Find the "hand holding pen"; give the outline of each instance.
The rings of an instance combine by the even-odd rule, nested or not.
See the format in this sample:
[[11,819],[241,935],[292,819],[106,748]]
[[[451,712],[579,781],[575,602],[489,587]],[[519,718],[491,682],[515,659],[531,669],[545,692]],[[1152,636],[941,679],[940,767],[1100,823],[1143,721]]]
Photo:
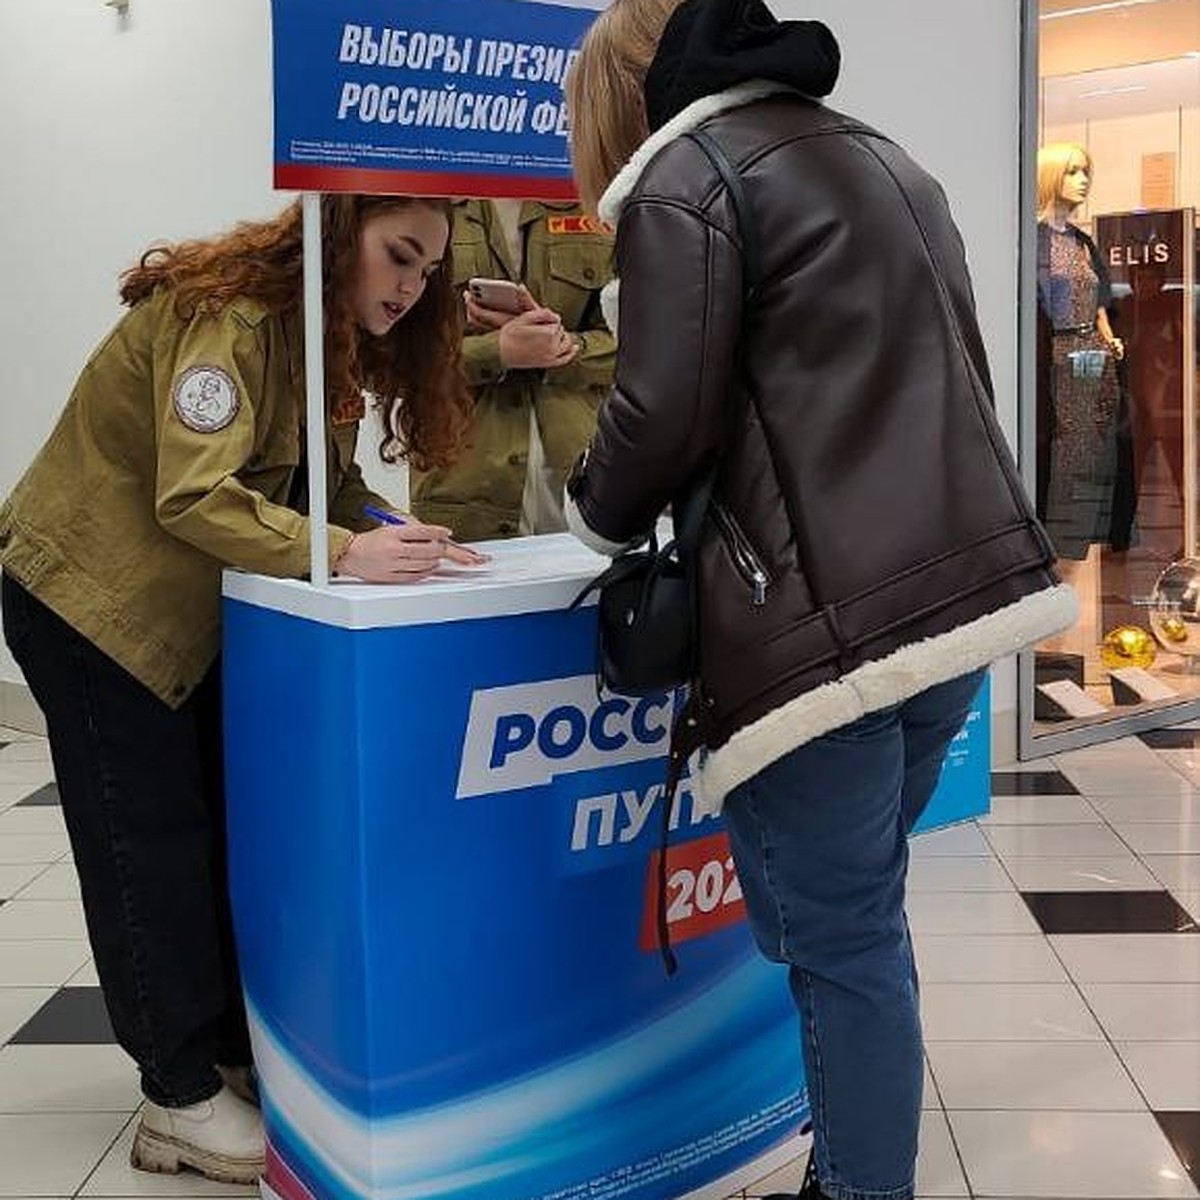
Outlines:
[[337,574],[352,576],[368,582],[417,582],[430,576],[447,561],[463,566],[477,566],[487,561],[486,556],[452,541],[449,528],[424,523],[372,506],[364,506],[364,515],[381,523],[377,528],[354,535],[334,567]]

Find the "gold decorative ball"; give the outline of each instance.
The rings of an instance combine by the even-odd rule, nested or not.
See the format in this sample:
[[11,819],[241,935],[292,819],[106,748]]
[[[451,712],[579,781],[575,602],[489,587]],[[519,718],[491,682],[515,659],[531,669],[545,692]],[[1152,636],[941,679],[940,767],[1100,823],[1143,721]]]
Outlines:
[[1137,626],[1125,625],[1114,629],[1105,636],[1101,646],[1101,661],[1110,669],[1129,667],[1145,668],[1152,664],[1156,656],[1154,640],[1149,632]]
[[1184,642],[1188,639],[1188,629],[1183,620],[1177,616],[1168,616],[1160,622],[1159,629],[1165,641],[1176,644]]

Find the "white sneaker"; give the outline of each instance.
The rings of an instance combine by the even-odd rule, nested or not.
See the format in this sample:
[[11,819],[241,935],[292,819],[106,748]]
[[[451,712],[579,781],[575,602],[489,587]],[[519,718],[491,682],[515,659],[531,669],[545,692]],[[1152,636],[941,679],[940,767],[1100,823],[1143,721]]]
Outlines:
[[265,1142],[260,1112],[224,1086],[213,1098],[182,1108],[168,1108],[146,1101],[131,1152],[131,1166],[145,1171],[175,1174],[183,1167],[188,1167],[211,1179],[226,1183],[253,1184],[265,1170]]

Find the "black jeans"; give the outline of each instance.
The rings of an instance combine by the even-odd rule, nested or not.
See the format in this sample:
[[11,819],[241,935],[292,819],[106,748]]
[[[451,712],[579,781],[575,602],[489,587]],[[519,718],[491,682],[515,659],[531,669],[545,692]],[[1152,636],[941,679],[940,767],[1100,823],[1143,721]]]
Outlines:
[[46,718],[55,773],[80,883],[89,936],[104,997],[117,1039],[139,1066],[146,1097],[165,1106],[184,1106],[208,1098],[221,1088],[214,1064],[245,1065],[251,1059],[235,953],[226,872],[219,667],[214,667],[194,694],[175,711],[6,574],[1,590],[4,636]]

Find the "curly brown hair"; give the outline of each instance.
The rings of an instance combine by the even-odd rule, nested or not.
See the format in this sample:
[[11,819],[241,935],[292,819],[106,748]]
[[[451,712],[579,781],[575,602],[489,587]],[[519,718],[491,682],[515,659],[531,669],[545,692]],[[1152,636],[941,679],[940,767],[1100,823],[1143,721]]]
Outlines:
[[[462,310],[453,283],[453,268],[449,248],[418,303],[381,338],[361,330],[353,309],[361,230],[368,217],[391,208],[424,204],[453,221],[451,202],[442,199],[326,194],[321,200],[326,404],[330,412],[368,392],[373,395],[384,431],[379,454],[388,462],[406,456],[421,470],[449,464],[461,449],[469,422],[471,399],[461,363]],[[217,312],[237,298],[252,298],[276,313],[298,308],[302,301],[303,245],[301,205],[298,200],[272,220],[243,223],[219,237],[150,248],[121,278],[120,299],[130,307],[165,286],[174,292],[177,311],[184,320],[201,311]]]

